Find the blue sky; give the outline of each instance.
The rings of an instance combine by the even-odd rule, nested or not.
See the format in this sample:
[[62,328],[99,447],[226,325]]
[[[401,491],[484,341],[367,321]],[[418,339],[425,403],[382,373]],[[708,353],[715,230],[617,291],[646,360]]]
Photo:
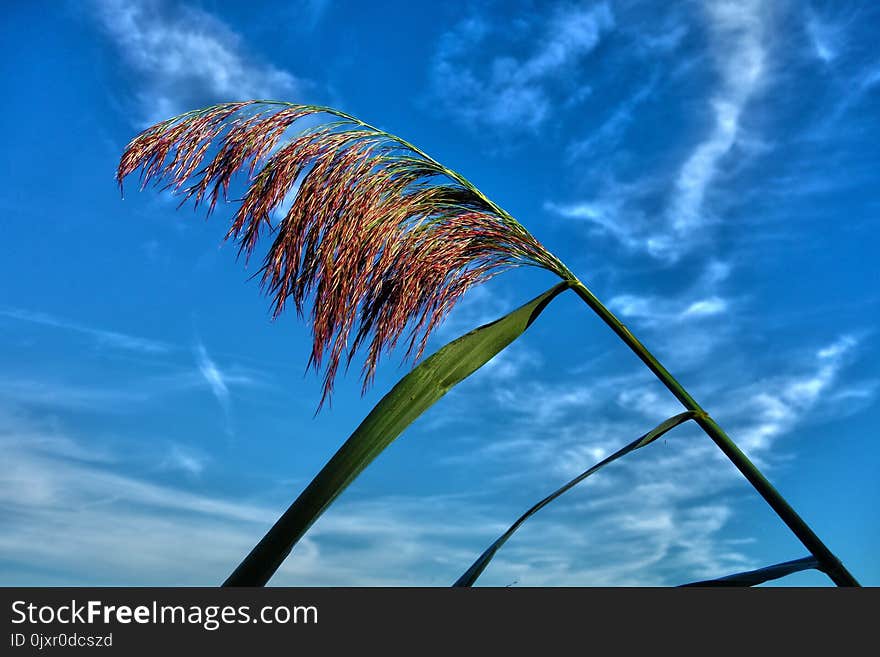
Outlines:
[[[223,237],[228,208],[208,220],[166,195],[129,184],[123,201],[112,177],[123,146],[152,121],[214,102],[262,97],[334,105],[411,141],[463,174],[523,223],[612,307],[721,423],[864,584],[880,585],[878,401],[877,266],[880,63],[875,46],[880,12],[873,2],[500,2],[496,3],[166,2],[108,0],[103,2],[11,3],[0,28],[7,53],[0,66],[2,106],[0,315],[0,583],[7,585],[211,585],[221,582],[407,366],[386,357],[372,389],[362,398],[356,376],[339,379],[331,407],[314,417],[321,379],[306,370],[309,329],[292,313],[271,322],[267,301]],[[449,585],[522,510],[588,466],[679,410],[674,400],[573,294],[558,298],[520,340],[431,409],[367,470],[315,526],[272,581],[290,585]],[[527,523],[495,559],[480,583],[498,585],[668,585],[803,557],[806,552],[707,439],[687,425],[597,475]],[[555,283],[546,272],[517,270],[471,291],[432,340],[434,347],[512,309]],[[826,584],[824,576],[810,572],[785,580],[791,584]]]

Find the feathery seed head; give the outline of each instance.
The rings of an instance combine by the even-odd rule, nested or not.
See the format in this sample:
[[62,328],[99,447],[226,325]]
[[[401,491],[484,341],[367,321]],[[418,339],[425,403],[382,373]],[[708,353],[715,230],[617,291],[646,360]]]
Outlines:
[[[196,203],[206,202],[211,213],[221,195],[225,201],[234,175],[245,170],[249,183],[226,236],[237,241],[246,257],[253,252],[264,229],[274,235],[261,269],[263,289],[272,297],[273,317],[281,313],[289,300],[302,315],[310,297],[313,340],[310,365],[325,372],[321,406],[329,396],[340,364],[348,365],[360,348],[367,350],[362,372],[364,391],[371,382],[382,352],[394,348],[407,333],[407,357],[420,358],[431,333],[468,289],[509,268],[524,265],[540,266],[568,279],[570,272],[513,218],[482,195],[472,184],[407,142],[331,108],[266,101],[248,101],[211,106],[163,121],[139,134],[125,149],[117,171],[118,183],[140,168],[142,189],[151,180]],[[336,120],[308,128],[279,146],[283,136],[298,119],[317,114],[331,114]],[[274,227],[270,220],[288,195],[295,193],[291,206]],[[205,163],[210,146],[217,145],[216,154]]]

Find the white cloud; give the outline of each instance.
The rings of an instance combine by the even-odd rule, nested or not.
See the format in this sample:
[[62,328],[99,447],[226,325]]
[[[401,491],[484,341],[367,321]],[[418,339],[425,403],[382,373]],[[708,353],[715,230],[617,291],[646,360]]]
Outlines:
[[732,269],[729,263],[717,260],[712,260],[708,262],[703,273],[700,278],[699,284],[704,288],[713,289],[719,284],[725,282],[729,277]]
[[80,410],[105,410],[112,413],[119,412],[132,405],[146,401],[147,396],[143,390],[122,389],[108,386],[80,384],[58,381],[51,381],[28,379],[7,376],[0,380],[0,391],[6,401],[25,406],[47,407],[57,409]]
[[876,17],[876,6],[855,3],[831,3],[823,5],[812,4],[804,9],[801,15],[812,56],[828,67],[844,59],[852,53],[852,31],[857,30],[860,24],[870,24]]
[[[218,583],[222,570],[227,568],[233,554],[244,550],[247,542],[242,529],[256,531],[260,522],[271,522],[271,515],[267,510],[237,502],[228,502],[118,473],[119,461],[113,467],[47,449],[36,451],[30,441],[20,441],[20,434],[40,435],[41,428],[19,424],[0,426],[0,443],[8,460],[0,476],[0,508],[7,522],[0,538],[0,563],[16,565],[0,568],[0,577],[4,584],[145,584],[156,581],[171,584]],[[76,441],[79,451],[91,451]],[[203,547],[195,554],[191,549],[195,544]]]
[[717,0],[706,5],[711,32],[713,56],[721,79],[719,86],[711,101],[715,124],[707,138],[696,146],[681,168],[676,181],[676,191],[668,211],[676,239],[688,231],[702,227],[708,219],[704,204],[706,195],[717,174],[722,159],[731,151],[741,132],[741,118],[747,104],[765,81],[767,66],[767,31],[765,11],[758,0]]
[[[607,173],[597,197],[569,203],[547,202],[545,208],[561,217],[583,219],[617,240],[626,248],[635,252],[645,252],[659,259],[674,262],[682,255],[707,239],[707,228],[718,219],[711,213],[710,194],[717,190],[722,166],[736,152],[740,167],[755,151],[753,138],[747,139],[742,126],[744,113],[768,81],[771,36],[769,8],[758,0],[713,0],[704,4],[708,30],[709,55],[717,77],[715,89],[708,95],[708,106],[712,122],[708,132],[687,154],[671,181],[665,175],[647,176],[630,183],[620,182]],[[636,104],[645,100],[651,85],[620,107],[606,127],[614,132],[629,119]],[[573,145],[574,153],[594,145],[593,139]],[[646,212],[645,207],[664,204],[658,216],[656,211]],[[736,146],[750,146],[736,151]]]
[[212,393],[218,401],[224,408],[228,406],[229,398],[229,391],[225,381],[225,377],[208,354],[203,344],[199,342],[196,347],[196,352],[199,370],[210,388]]
[[527,80],[538,79],[555,72],[591,52],[599,43],[602,33],[612,28],[614,23],[610,6],[606,3],[600,3],[588,9],[580,8],[569,8],[553,16],[548,31],[552,38],[542,44],[533,55],[522,63],[521,75]]
[[730,263],[710,259],[698,274],[685,277],[691,281],[684,289],[662,295],[656,294],[619,293],[610,297],[606,305],[622,319],[636,327],[637,333],[647,340],[647,345],[662,359],[673,363],[679,372],[701,366],[712,353],[731,343],[737,336],[737,327],[743,319],[740,310],[747,304],[747,298],[730,297],[725,291],[725,284],[731,272]]
[[678,299],[668,299],[654,296],[636,295],[627,294],[613,297],[607,304],[610,308],[619,312],[622,317],[640,319],[645,326],[667,325],[671,323],[679,323],[690,320],[726,314],[729,309],[729,301],[715,295],[690,301]]
[[226,421],[227,431],[231,433],[230,420],[230,393],[226,376],[220,369],[208,353],[204,345],[200,341],[196,343],[195,352],[199,371],[222,410]]
[[190,447],[174,443],[169,446],[166,456],[161,465],[163,469],[180,471],[190,476],[197,477],[201,475],[207,466],[208,461],[208,457],[201,452]]
[[645,32],[640,32],[637,46],[650,56],[654,56],[672,52],[677,49],[689,32],[689,27],[676,19],[675,22],[668,21],[666,25],[661,25],[661,29],[652,34]]
[[681,412],[680,404],[668,391],[656,385],[634,384],[620,391],[615,401],[620,408],[638,412],[647,419],[654,419],[671,417]]
[[[269,527],[288,501],[270,504],[236,501],[123,473],[124,463],[85,459],[70,453],[71,440],[33,441],[40,428],[0,423],[0,442],[7,464],[0,472],[0,510],[8,521],[0,537],[0,564],[15,564],[0,567],[0,581],[7,585],[213,585],[222,581]],[[485,546],[507,527],[504,515],[516,507],[492,510],[466,497],[374,497],[336,504],[322,517],[284,563],[271,584],[282,585],[416,585],[447,586],[458,577]],[[600,584],[675,584],[687,571],[699,576],[723,558],[706,548],[707,557],[692,547],[711,541],[727,517],[717,505],[703,509],[661,510],[651,503],[608,519],[576,504],[569,506],[564,519],[548,514],[534,519],[505,549],[480,582],[487,584],[555,585]],[[672,572],[644,570],[659,562]],[[585,517],[594,517],[587,532],[579,529]],[[579,527],[571,527],[572,513]],[[32,439],[21,440],[22,431]]]
[[807,34],[811,42],[816,57],[826,64],[831,63],[838,55],[838,47],[836,30],[829,24],[823,21],[816,12],[808,8],[805,13]]
[[[488,63],[486,71],[480,73],[472,63],[510,31],[503,26],[494,27],[493,22],[474,17],[466,19],[444,36],[435,57],[432,72],[434,93],[448,111],[467,122],[506,128],[535,129],[546,121],[556,105],[563,101],[558,87],[565,83],[564,74],[596,48],[604,33],[613,28],[614,20],[609,4],[602,3],[587,7],[568,7],[549,12],[546,20],[528,24],[528,37],[534,41],[529,55],[522,57],[495,54]],[[589,91],[582,88],[565,94],[582,97]]]
[[626,129],[634,121],[639,106],[649,100],[657,87],[658,77],[655,75],[615,108],[612,114],[596,129],[586,138],[575,141],[567,148],[567,156],[572,159],[578,159],[588,156],[593,155],[600,145],[607,147],[614,146],[622,137]]
[[246,53],[239,36],[225,24],[205,11],[184,5],[168,5],[154,0],[100,0],[97,4],[97,14],[108,34],[117,44],[125,62],[143,78],[143,89],[138,95],[144,122],[151,123],[193,108],[216,102],[266,98],[297,99],[306,83],[289,72],[260,61]]
[[152,354],[163,353],[170,351],[171,347],[163,342],[113,331],[86,326],[69,320],[59,318],[43,313],[33,312],[20,309],[9,308],[0,310],[0,316],[19,321],[54,328],[58,328],[88,336],[97,342],[99,346],[103,346]]
[[[736,406],[740,419],[736,434],[742,447],[747,450],[760,451],[768,449],[776,438],[795,429],[823,400],[823,395],[829,393],[838,381],[840,372],[858,344],[858,340],[852,335],[844,335],[834,342],[816,351],[814,362],[797,374],[772,378],[746,390],[731,395],[731,399],[737,399]],[[856,386],[857,394],[870,393],[864,386]],[[845,401],[847,394],[836,398],[838,402]],[[842,392],[846,393],[849,386],[843,386]],[[835,399],[828,399],[829,403],[834,404]]]
[[564,218],[582,220],[598,228],[600,232],[611,235],[627,248],[631,250],[640,250],[644,248],[645,243],[638,229],[634,226],[633,215],[626,216],[623,205],[623,195],[619,193],[613,194],[609,193],[596,200],[584,201],[568,204],[563,204],[552,202],[544,202],[545,209]]
[[[0,443],[6,458],[0,476],[0,511],[7,520],[0,538],[0,565],[0,578],[5,585],[215,585],[222,581],[276,519],[282,505],[254,504],[230,500],[121,473],[122,463],[117,461],[112,471],[104,461],[82,458],[88,451],[69,439],[41,435],[45,430],[18,420],[11,425],[5,415],[0,420]],[[322,585],[448,585],[466,566],[472,554],[458,545],[464,539],[486,541],[499,529],[476,510],[452,513],[460,501],[429,497],[416,499],[390,498],[336,505],[320,519],[273,579],[273,584]]]
[[690,304],[680,315],[681,318],[711,316],[725,313],[728,309],[728,303],[723,299],[716,296],[704,299],[701,299]]
[[206,368],[206,373],[191,367],[168,366],[164,374],[137,376],[128,375],[123,380],[95,382],[82,378],[56,376],[40,378],[32,375],[26,377],[11,373],[0,376],[0,393],[4,400],[24,408],[83,411],[95,411],[107,414],[129,413],[179,394],[205,389],[206,383],[227,413],[229,404],[229,388],[233,386],[248,387],[264,385],[260,378],[249,370],[234,368],[229,372],[212,371],[210,363],[202,363]]
[[[502,385],[495,389],[495,400],[515,412],[526,411],[529,415],[531,421],[537,424],[553,424],[567,413],[573,410],[583,409],[593,397],[593,391],[591,386],[579,385],[572,385],[563,387],[536,382],[531,382],[525,385],[510,387]],[[526,405],[523,400],[529,400]]]
[[817,351],[817,356],[820,361],[827,361],[836,362],[857,345],[858,341],[854,336],[846,335],[826,347],[822,348]]

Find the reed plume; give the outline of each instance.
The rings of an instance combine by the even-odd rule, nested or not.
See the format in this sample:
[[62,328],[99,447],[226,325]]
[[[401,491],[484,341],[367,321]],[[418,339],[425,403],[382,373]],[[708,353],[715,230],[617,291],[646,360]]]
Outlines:
[[[118,184],[139,168],[142,188],[152,181],[198,205],[207,202],[209,214],[221,199],[226,202],[235,174],[245,172],[247,185],[225,237],[239,242],[239,253],[249,257],[265,231],[273,236],[260,271],[262,288],[271,296],[273,317],[277,317],[291,300],[301,317],[310,300],[313,341],[309,365],[325,373],[320,407],[329,397],[341,362],[348,366],[361,346],[367,351],[362,371],[363,391],[372,382],[381,354],[394,348],[406,332],[406,356],[418,361],[433,330],[468,289],[511,267],[530,265],[544,268],[568,279],[570,272],[519,223],[488,199],[463,177],[442,165],[408,142],[332,108],[267,101],[251,101],[222,104],[189,112],[156,124],[135,137],[124,150],[117,171]],[[312,114],[333,117],[287,138],[294,123]],[[292,194],[293,200],[283,217],[273,225],[272,218]]]

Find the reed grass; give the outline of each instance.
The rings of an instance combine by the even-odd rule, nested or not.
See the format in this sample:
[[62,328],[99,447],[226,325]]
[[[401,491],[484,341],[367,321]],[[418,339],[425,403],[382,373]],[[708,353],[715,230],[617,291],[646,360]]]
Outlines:
[[[811,566],[824,571],[837,586],[857,586],[858,582],[718,424],[625,325],[556,257],[513,217],[462,176],[403,139],[333,108],[264,100],[209,106],[160,122],[135,137],[124,150],[117,171],[118,184],[139,169],[142,189],[151,181],[210,211],[227,198],[235,176],[244,173],[247,187],[225,236],[239,244],[239,254],[249,258],[265,233],[273,236],[259,273],[276,317],[290,302],[301,316],[308,310],[313,342],[309,365],[323,371],[324,383],[318,408],[330,398],[339,367],[350,365],[356,354],[366,352],[361,373],[364,390],[372,381],[381,356],[404,339],[408,356],[419,362],[431,333],[468,290],[513,267],[532,266],[552,272],[561,282],[523,307],[448,344],[415,367],[382,400],[224,584],[229,585],[264,585],[311,525],[370,462],[414,420],[454,386],[515,340],[559,293],[571,289],[621,340],[686,409],[536,504],[484,553],[456,584],[472,584],[497,550],[525,519],[600,468],[651,441],[684,421],[693,420],[729,459],[808,550],[812,560],[775,566],[758,575],[740,574],[727,581],[743,585]],[[307,116],[325,117],[325,121],[288,137],[294,124]],[[294,195],[289,209],[273,223],[287,195]]]

